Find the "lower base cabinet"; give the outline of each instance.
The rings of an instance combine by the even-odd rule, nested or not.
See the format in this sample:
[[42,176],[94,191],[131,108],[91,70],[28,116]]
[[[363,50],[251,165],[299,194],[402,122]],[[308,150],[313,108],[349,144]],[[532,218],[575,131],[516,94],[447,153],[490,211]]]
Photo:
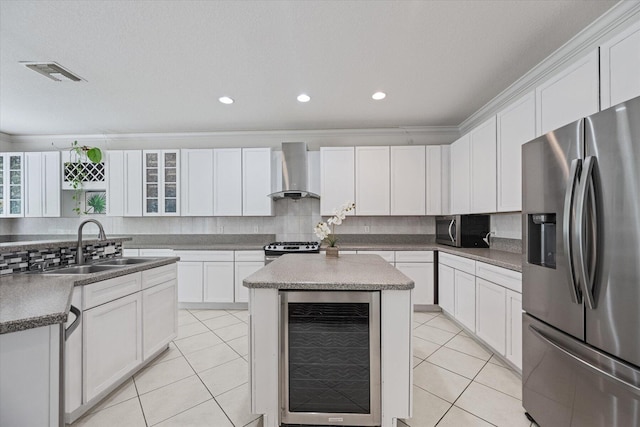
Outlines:
[[476,334],[487,343],[500,353],[504,355],[506,347],[506,307],[505,303],[506,293],[506,289],[493,283],[480,278],[476,278],[477,292],[477,311]]
[[439,271],[438,296],[439,305],[441,309],[451,315],[454,315],[455,309],[454,305],[455,287],[455,276],[454,274],[455,270],[451,267],[440,264],[438,267]]
[[177,309],[176,286],[176,279],[172,280],[142,291],[142,312],[143,316],[142,320],[143,332],[143,359],[146,360],[165,346],[176,336],[177,326]]
[[243,286],[243,280],[263,267],[264,267],[264,261],[252,261],[248,262],[235,262],[235,302],[248,302],[248,289]]
[[396,268],[415,282],[413,297],[413,303],[420,305],[430,305],[434,304],[434,268],[433,263],[396,263]]
[[475,278],[474,276],[459,270],[455,270],[454,279],[455,287],[454,314],[457,319],[472,332],[476,332],[476,291]]
[[203,265],[203,302],[217,302],[230,303],[234,302],[234,263],[230,261],[228,262],[205,262]]
[[505,357],[514,364],[520,368],[522,367],[522,294],[509,290],[507,290],[506,297],[506,313],[507,325]]

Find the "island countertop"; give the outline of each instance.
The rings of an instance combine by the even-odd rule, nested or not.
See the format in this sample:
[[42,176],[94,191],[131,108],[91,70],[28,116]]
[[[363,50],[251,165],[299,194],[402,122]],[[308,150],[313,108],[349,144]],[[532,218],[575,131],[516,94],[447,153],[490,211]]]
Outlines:
[[303,290],[373,291],[378,290],[409,290],[414,288],[414,282],[378,255],[342,255],[338,258],[329,258],[323,254],[290,254],[284,255],[258,271],[244,279],[243,285],[248,288],[292,289]]

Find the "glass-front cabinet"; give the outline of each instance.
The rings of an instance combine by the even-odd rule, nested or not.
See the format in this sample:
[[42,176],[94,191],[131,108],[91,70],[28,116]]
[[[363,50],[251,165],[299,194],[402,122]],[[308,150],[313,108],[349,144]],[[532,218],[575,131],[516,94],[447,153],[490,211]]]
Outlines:
[[0,217],[20,217],[24,216],[24,176],[23,153],[0,153]]
[[178,180],[179,172],[179,150],[143,150],[144,161],[143,186],[144,208],[142,214],[146,216],[161,215],[179,215],[180,211],[179,204],[179,184]]

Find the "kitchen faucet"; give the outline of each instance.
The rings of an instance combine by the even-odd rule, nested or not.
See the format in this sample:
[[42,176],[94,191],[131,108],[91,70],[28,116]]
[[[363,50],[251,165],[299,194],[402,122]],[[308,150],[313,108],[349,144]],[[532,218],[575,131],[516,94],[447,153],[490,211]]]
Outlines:
[[96,224],[99,229],[98,240],[102,241],[106,240],[106,235],[103,228],[102,224],[98,221],[94,219],[87,219],[80,224],[78,228],[78,239],[77,246],[76,265],[80,265],[84,264],[84,258],[82,242],[82,230],[85,224],[91,222]]

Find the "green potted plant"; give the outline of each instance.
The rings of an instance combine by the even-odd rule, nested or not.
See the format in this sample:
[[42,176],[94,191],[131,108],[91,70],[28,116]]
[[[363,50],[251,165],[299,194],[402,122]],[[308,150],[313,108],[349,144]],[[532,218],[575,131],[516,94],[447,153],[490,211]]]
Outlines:
[[97,164],[101,162],[103,157],[101,149],[97,147],[91,147],[84,145],[80,145],[77,140],[72,143],[70,150],[70,162],[66,163],[64,168],[69,168],[70,172],[68,175],[70,176],[69,184],[74,191],[73,198],[76,206],[72,209],[78,215],[85,214],[88,212],[81,209],[82,203],[83,183],[85,176],[83,163],[89,162]]

